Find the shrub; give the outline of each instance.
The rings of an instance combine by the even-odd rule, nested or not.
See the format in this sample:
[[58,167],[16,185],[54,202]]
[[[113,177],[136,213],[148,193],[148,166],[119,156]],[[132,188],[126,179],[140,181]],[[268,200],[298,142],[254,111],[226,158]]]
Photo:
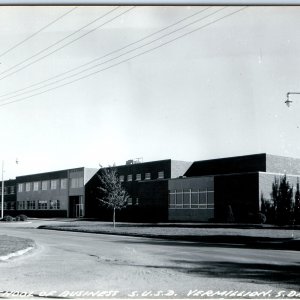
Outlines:
[[19,215],[16,217],[16,221],[27,221],[27,219],[28,219],[26,215],[22,214],[20,215]]
[[264,214],[260,212],[259,214],[258,212],[257,219],[257,220],[259,224],[263,224],[266,223],[267,218],[266,218],[265,214]]
[[12,222],[14,220],[12,216],[8,215],[5,215],[2,220],[8,222]]

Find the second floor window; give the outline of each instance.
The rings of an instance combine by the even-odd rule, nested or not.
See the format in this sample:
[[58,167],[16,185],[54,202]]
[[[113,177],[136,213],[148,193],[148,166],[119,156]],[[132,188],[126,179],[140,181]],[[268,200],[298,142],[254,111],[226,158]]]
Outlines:
[[159,173],[158,171],[158,179],[163,179],[164,177],[164,171],[160,171]]
[[79,188],[83,187],[83,177],[80,177],[76,178],[71,178],[71,188]]
[[47,188],[48,182],[46,181],[42,181],[42,190],[47,190]]
[[132,175],[128,175],[127,177],[127,181],[132,181]]
[[50,187],[52,190],[57,188],[57,180],[51,180],[50,183]]
[[120,175],[119,178],[120,182],[124,182],[124,175]]
[[67,179],[65,178],[63,179],[61,179],[61,189],[67,189]]
[[136,174],[136,180],[139,181],[141,180],[141,174]]
[[33,189],[34,191],[38,191],[39,187],[39,182],[34,182],[33,185]]
[[145,173],[145,180],[150,180],[151,178],[151,173]]
[[18,186],[18,192],[23,192],[23,183],[19,183]]
[[29,192],[30,190],[30,182],[26,183],[25,186],[26,192]]

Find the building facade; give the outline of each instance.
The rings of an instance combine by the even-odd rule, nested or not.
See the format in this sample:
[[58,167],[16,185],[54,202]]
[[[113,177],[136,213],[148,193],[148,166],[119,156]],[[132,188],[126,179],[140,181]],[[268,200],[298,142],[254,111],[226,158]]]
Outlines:
[[[242,223],[255,222],[255,218],[261,210],[261,198],[271,200],[272,184],[274,180],[286,175],[290,184],[295,188],[300,179],[300,159],[263,154],[258,154],[216,159],[191,162],[179,161],[169,159],[149,162],[140,162],[128,161],[125,165],[115,166],[120,180],[129,195],[127,207],[117,212],[117,220],[131,222],[237,222]],[[104,169],[98,169],[77,168],[31,175],[20,176],[13,180],[5,181],[5,199],[4,204],[5,214],[15,215],[21,213],[31,217],[68,217],[72,218],[81,217],[96,218],[100,220],[112,220],[112,211],[101,205],[99,200],[101,196],[99,188],[101,184],[99,177]]]
[[[4,205],[3,203],[4,211],[6,211],[7,213],[11,212],[14,212],[16,209],[16,180],[12,179],[4,181]],[[0,182],[0,198],[2,194],[2,182]]]
[[[172,178],[177,178],[181,176],[187,171],[192,162],[178,161],[168,159],[144,163],[138,162],[128,161],[126,165],[116,166],[116,168],[119,178],[130,197],[128,201],[127,207],[117,212],[117,217],[120,221],[143,222],[162,222],[168,220],[168,180]],[[100,169],[86,186],[86,215],[104,220],[111,220],[112,212],[101,205],[99,200],[100,196],[99,191],[100,182],[99,175],[101,175],[102,169]]]
[[85,185],[98,169],[77,168],[72,169],[43,173],[16,177],[17,198],[16,196],[16,210],[18,214],[24,214],[30,217],[69,217],[73,218],[78,217],[83,217],[85,214]]

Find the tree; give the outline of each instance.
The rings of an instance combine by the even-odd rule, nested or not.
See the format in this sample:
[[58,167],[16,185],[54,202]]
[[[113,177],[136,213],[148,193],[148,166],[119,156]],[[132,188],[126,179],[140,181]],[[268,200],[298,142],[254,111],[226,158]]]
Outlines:
[[272,191],[271,195],[274,205],[275,217],[275,221],[276,223],[281,225],[288,224],[292,223],[293,217],[293,187],[288,183],[287,179],[285,174],[284,176],[279,179],[281,180],[279,180],[275,178],[274,182],[272,184]]
[[228,205],[226,208],[226,222],[231,223],[235,222],[235,220],[233,212],[231,205]]
[[119,210],[127,206],[129,196],[126,191],[123,187],[119,179],[116,168],[112,167],[103,168],[99,177],[101,184],[99,188],[101,192],[101,198],[98,198],[101,203],[105,206],[113,210],[113,225],[115,229],[115,220],[116,210]]
[[260,210],[263,215],[265,215],[266,219],[265,222],[269,223],[273,223],[275,219],[275,215],[274,204],[270,199],[266,199],[262,192],[261,197],[261,210]]
[[299,178],[297,178],[297,182],[296,189],[295,198],[294,215],[295,222],[296,224],[300,224],[300,193],[299,182]]

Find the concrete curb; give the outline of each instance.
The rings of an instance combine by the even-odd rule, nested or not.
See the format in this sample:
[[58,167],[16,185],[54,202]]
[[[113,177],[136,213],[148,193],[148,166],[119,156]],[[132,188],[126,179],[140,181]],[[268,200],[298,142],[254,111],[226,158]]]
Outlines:
[[9,255],[0,256],[0,261],[5,261],[13,257],[16,257],[21,256],[30,251],[34,249],[34,247],[29,247],[24,249],[8,254]]

